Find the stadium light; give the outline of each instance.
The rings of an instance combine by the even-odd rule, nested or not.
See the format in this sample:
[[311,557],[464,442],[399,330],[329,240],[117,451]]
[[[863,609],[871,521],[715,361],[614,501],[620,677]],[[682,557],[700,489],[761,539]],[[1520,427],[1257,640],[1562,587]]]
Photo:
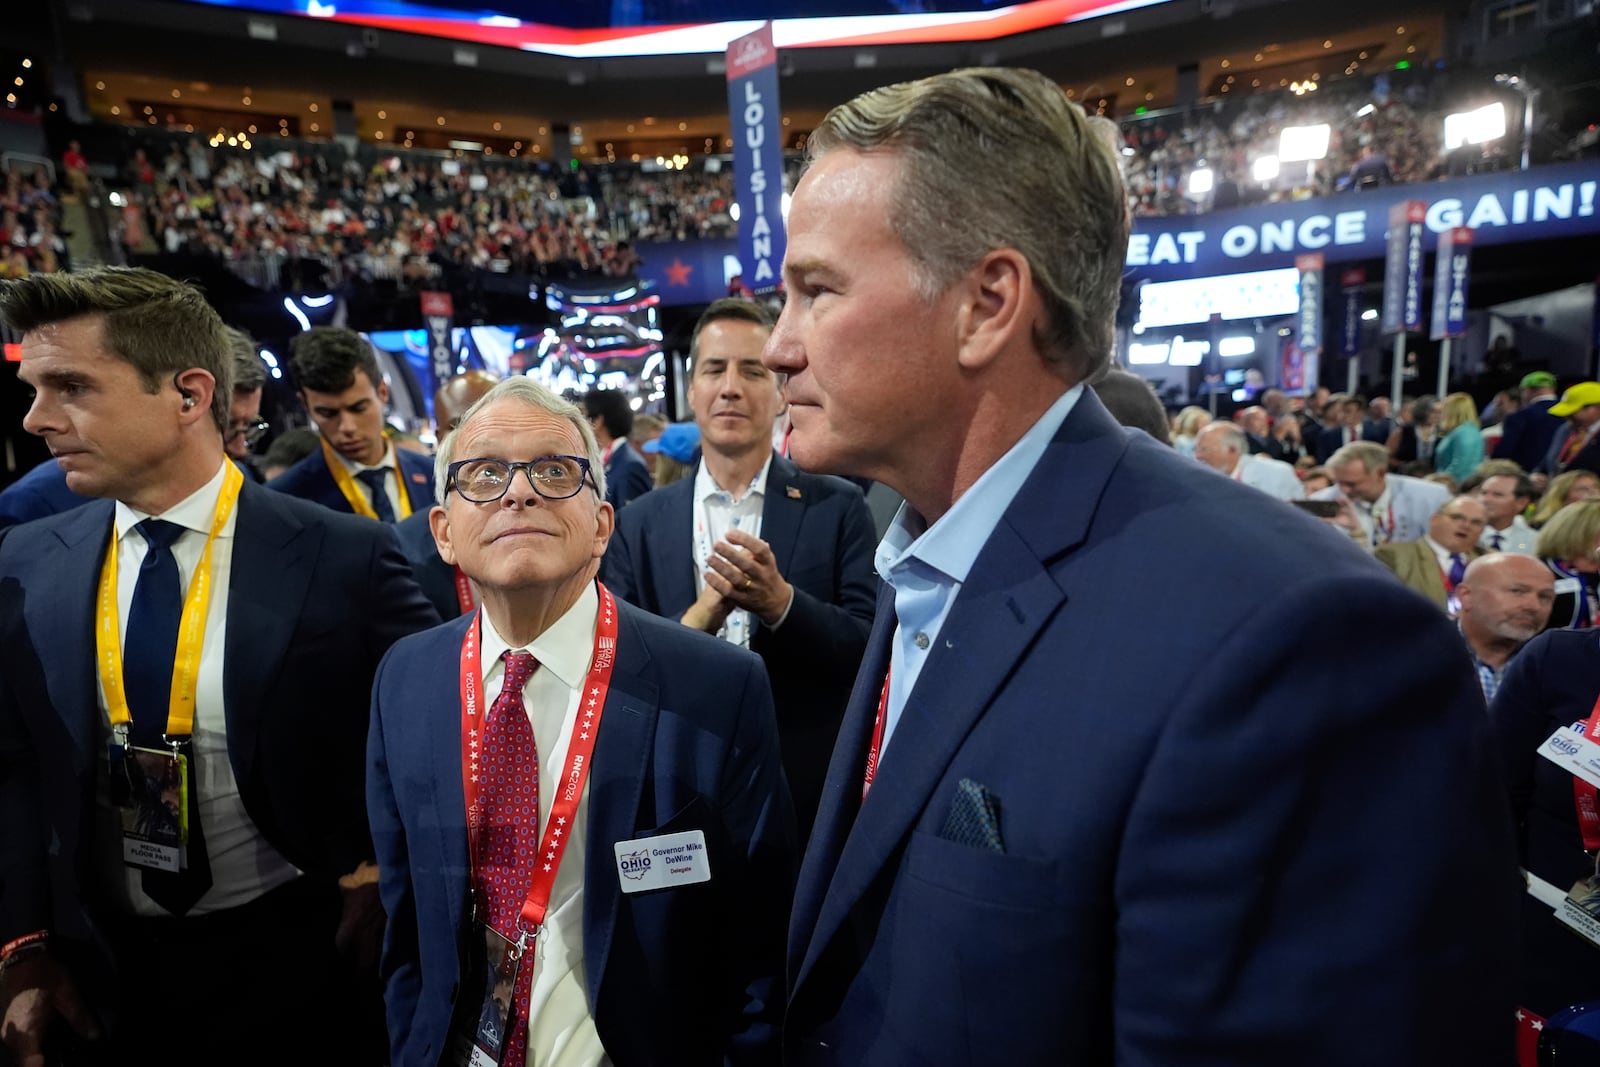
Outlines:
[[1189,180],[1189,195],[1196,198],[1202,197],[1211,192],[1214,186],[1214,172],[1207,167],[1200,167],[1190,173]]
[[1270,182],[1280,174],[1280,161],[1278,156],[1269,155],[1258,158],[1252,165],[1252,177],[1259,182]]
[[1327,123],[1309,126],[1283,128],[1281,134],[1278,156],[1280,163],[1303,162],[1326,159],[1331,137],[1331,127]]
[[1218,354],[1225,358],[1241,357],[1254,354],[1256,350],[1256,343],[1253,336],[1247,334],[1226,336],[1220,339],[1218,345]]
[[1506,132],[1505,106],[1498,101],[1472,111],[1447,115],[1444,121],[1444,147],[1447,152],[1469,144],[1481,144],[1501,138]]

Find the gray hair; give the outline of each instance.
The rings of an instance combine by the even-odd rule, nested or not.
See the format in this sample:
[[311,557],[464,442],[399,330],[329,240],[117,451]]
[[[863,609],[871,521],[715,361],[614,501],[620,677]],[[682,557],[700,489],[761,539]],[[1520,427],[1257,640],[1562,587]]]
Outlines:
[[1197,435],[1211,435],[1219,438],[1218,444],[1223,448],[1235,451],[1241,458],[1249,454],[1249,445],[1246,432],[1235,423],[1220,420],[1209,423],[1198,431]]
[[519,402],[526,406],[544,411],[569,422],[579,432],[597,499],[604,501],[606,496],[606,478],[600,450],[592,428],[580,407],[554,393],[533,379],[519,375],[502,380],[470,406],[462,416],[454,429],[440,441],[435,458],[435,500],[440,507],[445,505],[448,470],[455,459],[456,444],[460,435],[481,410],[502,400]]
[[[1031,70],[971,67],[871,91],[831,110],[807,140],[808,164],[839,147],[895,155],[900,163],[888,221],[914,262],[914,285],[929,302],[994,249],[1011,248],[1025,256],[1047,316],[1036,342],[1050,368],[1070,382],[1090,379],[1109,362],[1114,346],[1114,323],[1130,228],[1130,218],[1118,155],[1104,132],[1047,77]],[[982,182],[973,179],[975,160],[1001,161]]]
[[1369,472],[1387,471],[1389,458],[1386,447],[1370,441],[1356,441],[1341,447],[1330,456],[1324,466],[1330,469],[1346,465],[1352,462],[1358,462]]

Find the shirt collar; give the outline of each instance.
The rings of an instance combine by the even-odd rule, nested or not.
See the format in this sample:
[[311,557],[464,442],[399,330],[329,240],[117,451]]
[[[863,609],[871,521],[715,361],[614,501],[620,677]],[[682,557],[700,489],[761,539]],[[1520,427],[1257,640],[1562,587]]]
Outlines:
[[977,557],[1007,509],[1083,393],[1082,384],[1065,391],[1037,421],[995,464],[985,471],[939,520],[929,527],[922,516],[903,503],[877,549],[875,560],[878,572],[888,580],[892,571],[912,558],[958,582],[964,582]]
[[528,646],[512,646],[500,635],[486,611],[482,612],[481,661],[486,677],[504,652],[514,647],[524,648],[546,669],[569,689],[579,688],[590,667],[598,615],[598,596],[592,580],[571,607]]
[[[212,478],[190,495],[157,517],[205,535],[210,533],[229,460],[224,458]],[[117,531],[120,539],[129,535],[137,524],[153,516],[132,507],[118,500],[115,506]],[[237,506],[232,511],[219,537],[231,537],[238,513]]]
[[[729,493],[724,487],[720,487],[708,471],[703,455],[696,471],[694,491],[696,500],[703,501],[720,494]],[[752,496],[758,499],[764,499],[766,485],[773,455],[770,453],[757,474],[750,483],[745,495],[741,500]]]
[[386,439],[384,455],[377,464],[369,466],[349,459],[335,449],[330,449],[332,453],[346,469],[352,473],[358,473],[369,470],[380,469],[386,470],[397,467],[394,445]]

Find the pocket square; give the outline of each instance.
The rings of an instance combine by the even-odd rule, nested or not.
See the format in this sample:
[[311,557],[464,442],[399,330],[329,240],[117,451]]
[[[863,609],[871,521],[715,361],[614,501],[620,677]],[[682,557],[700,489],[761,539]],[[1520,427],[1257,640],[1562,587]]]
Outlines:
[[998,799],[984,786],[967,777],[959,781],[940,836],[952,842],[1004,854],[1005,850],[1000,831],[1000,809]]

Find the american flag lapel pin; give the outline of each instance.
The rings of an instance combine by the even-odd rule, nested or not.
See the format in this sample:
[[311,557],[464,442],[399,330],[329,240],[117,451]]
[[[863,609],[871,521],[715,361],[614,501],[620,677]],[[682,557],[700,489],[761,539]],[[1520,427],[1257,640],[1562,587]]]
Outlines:
[[801,498],[801,491],[796,487],[791,485],[786,487],[786,494],[788,498],[797,500]]
[[412,481],[417,484],[426,484],[428,479],[426,474],[419,472],[412,472],[410,476]]

